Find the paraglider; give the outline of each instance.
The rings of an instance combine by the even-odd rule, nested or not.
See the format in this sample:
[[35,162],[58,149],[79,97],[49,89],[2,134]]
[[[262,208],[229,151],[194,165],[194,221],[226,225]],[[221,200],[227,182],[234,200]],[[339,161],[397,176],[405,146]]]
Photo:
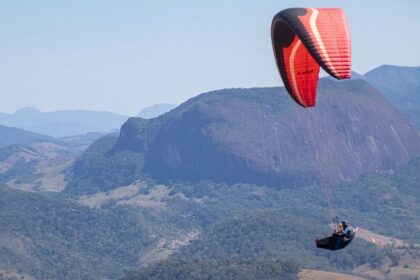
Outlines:
[[338,222],[338,218],[334,216],[333,220],[335,228],[333,233],[331,236],[321,239],[317,239],[315,240],[317,248],[321,248],[331,250],[339,250],[344,248],[351,243],[355,236],[359,228],[354,228],[350,226],[348,222],[344,221],[340,224]]
[[337,79],[346,79],[350,78],[351,72],[351,45],[349,33],[345,16],[342,10],[337,8],[290,8],[279,12],[273,19],[271,29],[272,44],[277,66],[285,86],[292,98],[299,104],[304,107],[311,107],[315,106],[317,85],[319,77],[320,66],[329,74]]
[[[333,77],[337,79],[349,79],[351,75],[351,41],[345,16],[343,10],[336,8],[291,8],[280,11],[272,20],[271,33],[272,45],[277,67],[286,89],[292,98],[303,107],[313,107],[316,103],[316,96],[320,67]],[[315,240],[317,248],[332,250],[342,249],[351,243],[356,234],[357,230],[344,221],[340,224],[337,217],[333,217],[335,227],[332,235],[323,239]]]

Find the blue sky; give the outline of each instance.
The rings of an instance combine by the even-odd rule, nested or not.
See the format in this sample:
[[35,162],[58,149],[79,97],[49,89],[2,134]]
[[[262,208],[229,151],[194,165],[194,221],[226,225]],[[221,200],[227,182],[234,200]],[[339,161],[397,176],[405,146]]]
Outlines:
[[279,1],[265,0],[257,1],[240,0],[224,1],[165,1],[107,1],[103,0],[41,1],[0,1],[0,28],[2,36],[0,47],[0,112],[12,112],[24,106],[33,106],[45,111],[68,109],[104,110],[133,115],[138,113],[141,108],[157,103],[180,103],[191,97],[203,92],[222,88],[275,86],[282,85],[275,66],[271,47],[270,28],[272,17],[280,10],[291,7],[342,7],[348,18],[353,48],[353,70],[363,73],[382,64],[420,66],[420,1]]

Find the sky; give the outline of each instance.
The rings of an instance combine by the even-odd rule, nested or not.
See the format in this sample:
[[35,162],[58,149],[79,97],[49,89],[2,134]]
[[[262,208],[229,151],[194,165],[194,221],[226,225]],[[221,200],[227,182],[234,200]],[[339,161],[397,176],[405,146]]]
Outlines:
[[44,111],[75,109],[104,110],[135,116],[142,108],[158,103],[179,104],[200,93],[223,88],[280,86],[282,84],[276,68],[271,47],[270,28],[272,18],[280,10],[292,7],[340,7],[346,12],[352,40],[353,71],[364,73],[383,64],[411,66],[420,66],[420,1],[415,0],[385,1],[356,0],[348,1],[215,0],[209,1],[178,0],[142,1],[73,0],[69,1],[42,0],[36,1],[0,1],[0,33],[2,37],[0,48],[0,112],[12,112],[26,106],[32,106]]

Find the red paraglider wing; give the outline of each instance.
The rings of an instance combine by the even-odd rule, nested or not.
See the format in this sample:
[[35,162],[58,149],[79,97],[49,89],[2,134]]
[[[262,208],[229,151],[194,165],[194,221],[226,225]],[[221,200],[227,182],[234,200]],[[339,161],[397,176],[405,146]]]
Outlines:
[[273,48],[278,68],[286,88],[295,101],[304,107],[310,107],[315,106],[316,92],[319,74],[319,66],[321,66],[324,70],[337,79],[345,79],[350,78],[351,70],[351,47],[349,34],[344,14],[340,9],[293,8],[282,11],[275,16],[272,23],[272,38]]

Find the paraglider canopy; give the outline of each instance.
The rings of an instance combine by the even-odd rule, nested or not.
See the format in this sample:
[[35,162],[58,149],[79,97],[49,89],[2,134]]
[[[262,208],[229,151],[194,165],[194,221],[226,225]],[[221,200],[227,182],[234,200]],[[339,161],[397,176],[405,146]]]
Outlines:
[[342,10],[335,8],[290,8],[280,12],[273,18],[271,31],[272,43],[277,66],[285,86],[292,98],[299,104],[304,107],[310,107],[315,106],[316,98],[316,93],[320,67],[336,79],[346,79],[350,78],[351,72],[351,44],[346,20]]

